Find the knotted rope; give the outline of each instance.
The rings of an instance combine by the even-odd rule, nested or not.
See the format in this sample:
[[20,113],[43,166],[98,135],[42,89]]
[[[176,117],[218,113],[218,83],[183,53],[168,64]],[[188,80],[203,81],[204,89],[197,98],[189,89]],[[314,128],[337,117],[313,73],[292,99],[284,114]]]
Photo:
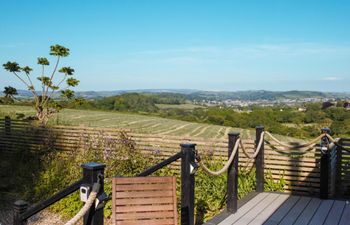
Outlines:
[[342,139],[338,138],[334,138],[328,134],[326,134],[326,136],[330,141],[331,142],[335,144],[335,146],[340,147],[338,148],[343,149],[350,153],[350,150],[344,146],[340,144],[339,145],[339,141]]
[[203,170],[208,173],[208,174],[213,176],[217,176],[225,172],[229,167],[232,163],[235,155],[236,155],[239,146],[240,140],[240,138],[238,138],[235,143],[233,150],[228,160],[222,169],[221,169],[217,171],[213,171],[211,170],[207,167],[205,165],[202,161],[203,160],[199,160],[200,167],[201,165],[203,169]]
[[89,210],[94,203],[96,199],[98,193],[101,186],[101,184],[99,183],[94,183],[93,186],[92,190],[87,201],[86,200],[85,204],[75,216],[64,225],[73,225],[77,223]]

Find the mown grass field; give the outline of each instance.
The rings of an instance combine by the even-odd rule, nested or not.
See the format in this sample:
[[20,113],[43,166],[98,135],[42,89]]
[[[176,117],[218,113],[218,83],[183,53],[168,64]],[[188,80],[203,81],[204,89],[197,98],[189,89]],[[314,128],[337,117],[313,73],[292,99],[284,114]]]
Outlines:
[[[208,138],[226,138],[228,133],[232,131],[236,131],[240,132],[243,138],[250,137],[255,134],[254,130],[243,129],[221,126],[206,124],[188,122],[151,116],[117,112],[94,111],[90,110],[82,110],[64,109],[59,113],[57,117],[52,118],[53,124],[66,125],[82,125],[91,127],[122,128],[131,129],[136,132],[156,134],[162,135],[179,136],[199,137]],[[3,117],[7,115],[13,116],[19,113],[22,113],[28,116],[30,115],[34,115],[34,111],[31,107],[27,106],[0,105],[0,116]]]
[[[255,139],[255,129],[244,129],[222,126],[199,123],[188,122],[179,120],[169,119],[159,117],[129,113],[115,112],[84,110],[64,109],[56,116],[52,119],[51,123],[55,125],[73,125],[93,127],[130,129],[136,132],[162,135],[169,136],[199,137],[206,138],[219,138],[226,139],[229,132],[240,132],[242,138],[248,138]],[[34,110],[29,106],[0,105],[0,119],[7,115],[11,116],[15,118],[17,114],[23,113],[27,116],[34,115]],[[277,135],[281,140],[288,141],[296,141],[296,139],[288,137]]]

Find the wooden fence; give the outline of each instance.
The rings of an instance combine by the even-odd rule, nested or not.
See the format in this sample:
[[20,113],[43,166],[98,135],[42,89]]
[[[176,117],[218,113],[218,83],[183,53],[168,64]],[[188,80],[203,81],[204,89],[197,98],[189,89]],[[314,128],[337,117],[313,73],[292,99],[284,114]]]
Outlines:
[[[0,119],[0,153],[4,155],[9,155],[23,151],[36,151],[49,148],[58,151],[66,151],[73,152],[88,145],[91,147],[97,147],[102,143],[104,148],[109,148],[112,143],[119,140],[121,130],[104,128],[95,128],[71,126],[54,126],[47,128],[34,126],[27,122],[18,120],[8,120]],[[286,181],[285,188],[285,192],[292,192],[297,194],[314,195],[319,193],[320,182],[319,151],[314,149],[302,155],[294,154],[285,154],[284,148],[270,140],[265,146],[265,174],[269,174],[277,181],[282,177]],[[130,130],[124,130],[128,137],[135,143],[136,149],[140,151],[144,154],[150,154],[159,159],[163,159],[172,155],[180,150],[180,143],[184,143],[189,142],[197,144],[196,148],[200,154],[212,155],[212,159],[226,161],[227,157],[228,141],[224,139],[206,139],[193,137],[164,136],[149,134],[145,134],[135,133]],[[255,141],[247,139],[243,141],[248,151],[252,153],[254,151]],[[239,162],[241,166],[245,166],[248,160],[240,149],[239,156]],[[348,171],[350,167],[347,163],[341,168]],[[346,152],[343,157],[350,157],[350,153]],[[345,175],[343,179],[347,179],[350,184],[350,180]],[[343,143],[349,145],[349,139]]]
[[336,176],[335,185],[335,192],[336,197],[350,197],[350,139],[348,139],[342,138],[340,142],[341,146],[343,146],[338,153],[337,162],[338,167],[336,168],[340,171],[337,171],[338,176]]

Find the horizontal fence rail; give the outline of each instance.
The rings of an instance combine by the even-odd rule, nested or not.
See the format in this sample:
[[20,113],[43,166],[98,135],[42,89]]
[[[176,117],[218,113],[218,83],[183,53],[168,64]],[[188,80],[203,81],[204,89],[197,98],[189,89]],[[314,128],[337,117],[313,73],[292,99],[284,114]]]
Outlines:
[[[90,147],[94,147],[91,142],[100,140],[105,145],[112,146],[119,143],[121,135],[125,135],[130,143],[134,144],[135,148],[143,154],[151,155],[160,160],[166,159],[177,153],[179,144],[189,142],[196,143],[196,149],[202,155],[211,156],[211,159],[218,161],[226,161],[227,155],[228,141],[223,139],[208,139],[193,137],[165,136],[161,135],[135,133],[131,130],[124,130],[105,128],[95,128],[75,126],[54,126],[47,128],[33,126],[29,122],[17,120],[13,120],[9,123],[0,118],[0,154],[10,156],[12,155],[21,154],[21,151],[35,151],[48,149],[65,152],[71,154],[78,150]],[[264,147],[264,166],[265,173],[277,182],[283,177],[285,181],[285,191],[299,194],[312,195],[318,195],[320,186],[320,152],[314,149],[304,154],[299,154],[299,150],[292,150],[290,154],[286,154],[285,148],[277,143],[269,140]],[[342,171],[342,180],[350,185],[350,179],[349,175],[350,168],[349,164],[350,154],[350,139],[343,139],[343,145],[349,147],[348,151],[343,149],[341,169]],[[239,152],[239,162],[240,166],[252,166],[252,162],[242,153],[240,147]],[[247,152],[253,154],[255,150],[255,140],[243,140],[243,143],[246,147]],[[180,169],[180,162],[175,161],[171,166],[175,169]],[[343,192],[347,191],[345,186]]]

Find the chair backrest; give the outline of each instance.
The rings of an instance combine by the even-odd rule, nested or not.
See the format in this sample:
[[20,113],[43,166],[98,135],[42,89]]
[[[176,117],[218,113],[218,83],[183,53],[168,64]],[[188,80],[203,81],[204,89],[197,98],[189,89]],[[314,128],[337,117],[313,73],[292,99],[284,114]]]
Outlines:
[[138,225],[142,224],[147,225],[177,225],[176,185],[176,177],[118,177],[113,178],[112,193],[112,215],[113,225]]

